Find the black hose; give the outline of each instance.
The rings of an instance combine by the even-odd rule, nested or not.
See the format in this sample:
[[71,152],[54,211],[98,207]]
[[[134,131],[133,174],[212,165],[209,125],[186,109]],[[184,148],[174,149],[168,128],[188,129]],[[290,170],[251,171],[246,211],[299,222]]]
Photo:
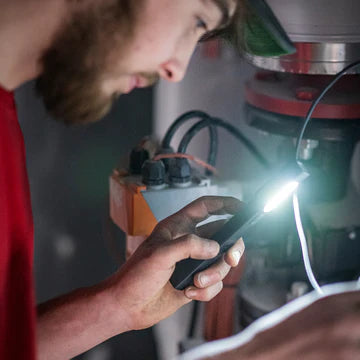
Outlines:
[[[204,119],[208,119],[212,118],[206,113],[198,110],[193,110],[195,111],[190,111],[182,115],[177,119],[175,121],[169,128],[166,133],[162,142],[162,147],[166,149],[170,147],[171,142],[176,132],[183,124],[189,120],[196,118]],[[218,135],[216,127],[211,124],[207,126],[209,129],[209,133],[210,141],[209,148],[208,163],[213,166],[217,165],[216,164],[216,160],[218,149]]]
[[196,118],[206,118],[210,116],[206,113],[202,111],[194,110],[195,111],[190,111],[185,113],[176,119],[171,125],[167,131],[162,142],[162,147],[165,148],[169,148],[172,140],[177,130],[186,122],[191,119]]
[[[208,127],[209,129],[209,144],[208,163],[211,165],[215,167],[216,166],[216,162],[218,150],[218,132],[216,127],[212,125]],[[209,176],[211,172],[208,169],[206,172]]]
[[224,128],[245,146],[254,156],[258,161],[262,165],[269,170],[270,165],[266,158],[262,155],[255,145],[233,125],[219,118],[210,117],[200,121],[196,124],[191,127],[185,134],[182,139],[178,148],[178,152],[182,153],[186,153],[187,148],[189,144],[197,133],[202,130],[202,129],[211,125]]

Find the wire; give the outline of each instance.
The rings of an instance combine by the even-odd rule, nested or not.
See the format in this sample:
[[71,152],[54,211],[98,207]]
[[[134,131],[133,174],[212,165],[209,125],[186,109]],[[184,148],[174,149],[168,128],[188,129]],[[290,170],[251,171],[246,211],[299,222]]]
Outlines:
[[293,204],[296,226],[301,246],[303,259],[306,273],[309,280],[311,284],[318,294],[323,295],[323,292],[318,283],[315,277],[312,269],[310,260],[309,256],[307,243],[301,219],[299,204],[297,193],[295,192],[293,195]]
[[199,122],[191,127],[186,133],[183,137],[178,148],[178,153],[186,153],[187,148],[189,144],[199,131],[208,126],[212,124],[216,126],[221,127],[226,130],[244,145],[255,157],[261,165],[268,169],[270,168],[270,165],[266,158],[262,155],[255,145],[239,130],[231,124],[219,118],[214,117],[210,117]]
[[210,116],[206,113],[202,111],[194,110],[195,111],[190,111],[185,113],[176,119],[171,125],[168,129],[163,139],[162,144],[163,147],[166,148],[170,147],[171,142],[177,130],[186,122],[194,118],[206,118]]
[[[350,64],[337,74],[334,78],[325,88],[313,102],[304,120],[304,122],[299,134],[296,145],[295,159],[298,164],[302,164],[300,160],[300,154],[301,144],[307,127],[312,117],[314,111],[320,102],[323,98],[334,85],[350,70],[354,69],[360,65],[360,59]],[[323,292],[318,283],[316,279],[312,270],[311,263],[309,258],[308,249],[306,238],[301,220],[301,218],[297,193],[293,193],[293,207],[297,230],[299,236],[302,252],[302,254],[306,272],[309,280],[314,289],[322,296]]]
[[199,301],[194,301],[193,304],[194,302],[193,306],[191,319],[188,332],[188,338],[190,339],[194,338],[196,326],[198,318],[199,308]]
[[[162,147],[166,149],[170,147],[171,142],[177,130],[187,121],[195,118],[206,119],[210,118],[210,115],[202,111],[196,110],[185,113],[175,120],[169,128],[166,133],[162,142]],[[209,130],[209,134],[210,140],[209,148],[208,163],[215,167],[216,163],[216,159],[218,150],[218,135],[216,127],[211,125],[208,126]]]
[[304,123],[302,127],[297,140],[296,149],[296,160],[299,164],[300,160],[299,159],[300,153],[301,143],[303,139],[305,131],[311,119],[313,113],[315,109],[322,99],[327,93],[340,79],[344,75],[350,70],[354,69],[355,68],[360,65],[360,60],[357,61],[352,63],[346,67],[335,76],[335,77],[313,102],[305,118]]
[[213,166],[200,159],[195,156],[189,154],[179,153],[176,153],[172,154],[161,154],[157,155],[152,159],[156,161],[158,160],[176,158],[184,158],[192,161],[205,168],[213,173],[217,175],[218,173],[217,169]]

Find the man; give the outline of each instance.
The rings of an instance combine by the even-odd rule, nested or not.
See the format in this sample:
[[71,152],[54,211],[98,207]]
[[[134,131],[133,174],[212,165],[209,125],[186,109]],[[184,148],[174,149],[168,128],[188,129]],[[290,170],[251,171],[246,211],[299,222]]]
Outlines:
[[26,81],[37,78],[37,89],[50,113],[68,124],[83,124],[99,120],[109,109],[115,98],[136,88],[152,85],[159,77],[169,81],[180,81],[183,77],[192,53],[198,41],[209,32],[226,27],[238,9],[237,0],[103,0],[0,0],[0,228],[0,359],[34,359],[36,351],[35,340],[35,321],[37,325],[37,353],[39,359],[65,359],[74,357],[105,340],[122,332],[149,327],[192,300],[211,300],[221,289],[223,280],[231,266],[237,265],[244,250],[244,243],[240,240],[219,263],[197,275],[192,286],[182,291],[176,291],[168,282],[177,262],[188,257],[206,259],[216,256],[219,250],[218,244],[205,238],[210,236],[208,227],[196,228],[196,224],[213,214],[237,212],[240,205],[234,198],[202,198],[160,223],[149,238],[117,273],[95,286],[77,291],[39,306],[37,320],[35,320],[32,274],[33,226],[22,136],[17,121],[12,91]]

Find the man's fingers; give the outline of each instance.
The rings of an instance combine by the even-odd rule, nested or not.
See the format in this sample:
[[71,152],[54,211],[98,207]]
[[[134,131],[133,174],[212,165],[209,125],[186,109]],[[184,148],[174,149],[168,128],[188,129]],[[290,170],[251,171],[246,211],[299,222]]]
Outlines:
[[213,285],[223,280],[229,272],[232,267],[223,260],[225,259],[220,259],[218,262],[209,268],[199,273],[194,276],[194,285],[198,288],[205,288]]
[[[219,244],[216,241],[202,238],[194,234],[188,234],[171,241],[163,243],[163,247],[159,248],[158,256],[160,256],[162,266],[171,267],[179,261],[189,258],[201,260],[211,259],[218,255],[220,248]],[[245,247],[242,239],[240,239],[223,257],[219,262],[203,272],[206,275],[211,275],[211,279],[207,279],[209,284],[212,284],[223,279],[227,274],[230,268],[237,266],[243,253],[244,253]],[[203,277],[202,287],[207,286]],[[200,278],[198,285],[201,284]]]
[[193,286],[189,287],[185,290],[185,296],[190,299],[194,300],[203,301],[209,301],[215,297],[223,289],[223,285],[222,281],[219,282],[213,285],[203,289],[199,289]]
[[[200,259],[210,259],[216,256],[219,252],[220,248],[219,244],[215,241],[201,238],[194,234],[189,234],[181,237],[166,244],[167,249],[166,260],[172,267],[175,263],[187,258]],[[172,251],[168,251],[169,248]]]
[[225,255],[224,258],[227,264],[228,264],[232,267],[236,267],[238,265],[241,258],[245,250],[245,245],[242,238],[236,242],[236,244],[231,247]]
[[166,228],[172,238],[175,238],[194,231],[197,224],[212,215],[233,214],[241,210],[241,202],[237,199],[230,197],[223,197],[207,196],[196,200],[188,205],[178,212],[163,221],[161,226]]

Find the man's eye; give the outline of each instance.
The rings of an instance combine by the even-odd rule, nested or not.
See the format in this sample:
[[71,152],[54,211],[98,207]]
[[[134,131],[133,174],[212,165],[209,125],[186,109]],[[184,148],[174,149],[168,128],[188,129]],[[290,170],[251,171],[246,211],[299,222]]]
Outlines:
[[197,29],[201,29],[207,32],[208,31],[208,27],[207,24],[202,18],[198,17],[196,19],[196,27]]

